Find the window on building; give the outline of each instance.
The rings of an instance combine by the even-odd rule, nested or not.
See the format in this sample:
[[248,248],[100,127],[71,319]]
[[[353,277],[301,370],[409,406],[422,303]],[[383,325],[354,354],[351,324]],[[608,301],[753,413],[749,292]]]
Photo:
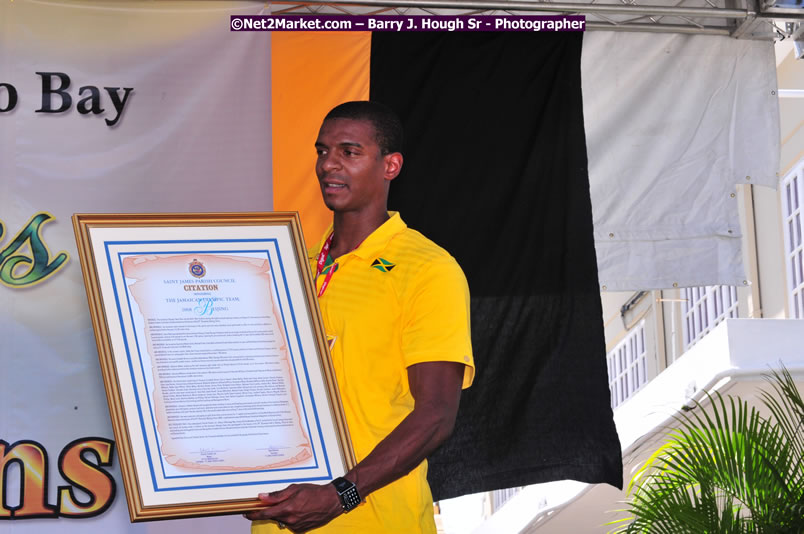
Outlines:
[[738,303],[737,288],[733,286],[718,285],[701,287],[685,288],[682,291],[683,304],[682,308],[684,327],[684,341],[685,351],[702,338],[718,324],[727,318],[738,318]]
[[783,178],[781,188],[783,221],[788,287],[788,295],[790,306],[790,318],[804,318],[804,255],[802,241],[802,236],[804,232],[801,207],[804,202],[804,160],[802,160]]
[[647,383],[648,379],[646,355],[645,334],[645,320],[642,320],[629,332],[627,336],[614,347],[607,355],[608,374],[612,408],[615,408],[624,402],[643,386]]

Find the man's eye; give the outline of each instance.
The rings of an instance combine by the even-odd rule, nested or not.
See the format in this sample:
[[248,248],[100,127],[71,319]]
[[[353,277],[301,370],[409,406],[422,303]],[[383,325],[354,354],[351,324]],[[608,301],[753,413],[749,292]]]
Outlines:
[[325,154],[327,152],[323,149],[316,149],[316,152],[319,157]]
[[352,150],[346,149],[345,151],[344,149],[344,154],[348,156],[353,156],[357,154],[358,153]]

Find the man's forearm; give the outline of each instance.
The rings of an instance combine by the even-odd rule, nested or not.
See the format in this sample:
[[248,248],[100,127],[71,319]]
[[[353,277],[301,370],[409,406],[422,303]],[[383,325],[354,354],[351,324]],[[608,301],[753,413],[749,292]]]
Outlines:
[[409,383],[415,400],[414,410],[353,469],[344,477],[355,483],[361,496],[364,497],[410,472],[449,437],[453,429],[458,408],[465,365],[452,362],[429,362],[412,366],[408,370]]

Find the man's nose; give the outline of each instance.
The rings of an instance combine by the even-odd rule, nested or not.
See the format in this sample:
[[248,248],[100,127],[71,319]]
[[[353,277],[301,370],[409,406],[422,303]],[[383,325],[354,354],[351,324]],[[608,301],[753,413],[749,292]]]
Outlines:
[[330,152],[325,154],[321,155],[319,159],[319,164],[320,168],[324,171],[330,171],[339,167],[340,163],[336,155]]

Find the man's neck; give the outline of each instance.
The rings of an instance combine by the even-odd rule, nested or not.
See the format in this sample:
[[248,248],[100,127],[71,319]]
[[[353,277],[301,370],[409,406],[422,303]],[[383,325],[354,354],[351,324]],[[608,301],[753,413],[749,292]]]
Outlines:
[[330,253],[333,259],[337,258],[355,249],[376,229],[389,219],[388,212],[384,209],[375,213],[365,214],[355,212],[335,213],[333,221],[333,238]]

